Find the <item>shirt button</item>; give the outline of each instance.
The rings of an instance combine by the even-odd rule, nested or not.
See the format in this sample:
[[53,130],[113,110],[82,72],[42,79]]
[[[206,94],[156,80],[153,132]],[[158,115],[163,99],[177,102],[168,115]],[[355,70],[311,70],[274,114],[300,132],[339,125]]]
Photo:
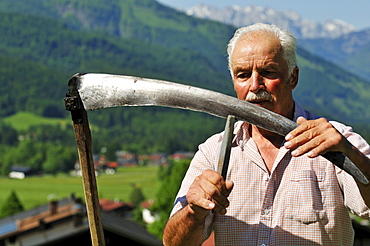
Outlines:
[[262,244],[259,246],[268,246],[266,244]]
[[263,178],[263,180],[267,182],[269,180],[269,176],[268,175],[264,175]]

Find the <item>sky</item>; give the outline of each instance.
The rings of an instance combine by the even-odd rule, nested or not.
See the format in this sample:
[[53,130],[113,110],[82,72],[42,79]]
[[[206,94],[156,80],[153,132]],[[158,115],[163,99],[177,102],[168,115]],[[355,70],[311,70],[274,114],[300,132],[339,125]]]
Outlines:
[[296,11],[304,19],[321,22],[322,23],[327,20],[334,19],[342,20],[354,26],[359,30],[370,28],[370,0],[293,0],[260,0],[256,1],[242,0],[156,0],[159,2],[168,6],[176,8],[186,9],[198,4],[205,4],[220,8],[233,5],[237,5],[243,7],[250,5],[265,7],[271,7],[276,10],[285,11]]

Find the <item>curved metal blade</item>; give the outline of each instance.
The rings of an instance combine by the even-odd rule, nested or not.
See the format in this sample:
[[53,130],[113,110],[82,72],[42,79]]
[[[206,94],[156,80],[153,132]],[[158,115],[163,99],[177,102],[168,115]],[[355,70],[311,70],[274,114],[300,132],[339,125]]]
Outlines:
[[172,107],[204,112],[220,117],[225,118],[229,115],[234,115],[236,119],[245,121],[281,135],[285,135],[298,126],[296,123],[282,116],[265,109],[252,104],[224,94],[191,86],[158,80],[128,76],[101,74],[78,74],[70,79],[70,86],[75,86],[78,91],[84,107],[87,110],[93,110],[101,108],[124,106],[161,106]]
[[[227,118],[228,115],[234,115],[237,120],[241,120],[278,134],[284,136],[297,127],[298,124],[280,115],[263,108],[231,96],[216,92],[191,86],[158,80],[128,76],[118,75],[87,73],[89,74],[77,74],[69,80],[69,88],[77,88],[80,97],[84,107],[87,111],[102,108],[122,106],[162,106],[186,109],[204,112],[220,117]],[[366,184],[369,182],[359,169],[352,162],[347,164],[333,162],[342,158],[333,158],[336,154],[324,156],[329,160],[335,164],[349,173],[361,182]]]

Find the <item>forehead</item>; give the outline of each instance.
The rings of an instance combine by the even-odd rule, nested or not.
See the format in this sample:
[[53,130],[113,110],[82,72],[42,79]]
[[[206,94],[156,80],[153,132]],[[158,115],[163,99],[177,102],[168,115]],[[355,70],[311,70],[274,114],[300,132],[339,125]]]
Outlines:
[[238,63],[251,62],[255,60],[260,61],[272,61],[281,62],[282,55],[281,54],[281,45],[279,40],[276,36],[269,32],[263,31],[256,31],[246,34],[240,38],[235,45],[232,55],[231,60],[232,64]]

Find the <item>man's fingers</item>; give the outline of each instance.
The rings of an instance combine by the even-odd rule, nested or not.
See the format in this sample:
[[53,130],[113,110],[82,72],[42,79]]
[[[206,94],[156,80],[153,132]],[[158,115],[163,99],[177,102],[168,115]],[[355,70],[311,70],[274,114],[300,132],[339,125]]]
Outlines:
[[230,194],[234,186],[234,182],[230,181],[231,180],[226,180],[225,182],[225,186],[227,190],[228,194],[227,192],[227,196]]
[[226,214],[226,209],[229,205],[228,197],[233,187],[233,182],[229,181],[225,182],[221,176],[215,171],[207,170],[201,175],[196,178],[190,188],[187,195],[187,199],[189,203],[192,207],[194,211],[203,212],[199,209],[209,210],[213,209],[216,213]]
[[308,120],[301,116],[297,118],[297,123],[300,125]]
[[202,188],[203,186],[204,191],[207,197],[208,195],[213,202],[214,202],[215,206],[213,210],[219,213],[226,213],[226,209],[229,205],[228,197],[230,193],[233,186],[233,182],[229,181],[226,187],[226,183],[221,176],[217,173],[213,171],[207,171],[206,173],[205,171],[205,176],[208,182],[203,183]]
[[339,151],[342,149],[341,144],[343,137],[326,119],[322,118],[316,120],[312,120],[308,121],[302,117],[299,117],[296,122],[300,125],[286,136],[286,141],[284,144],[285,147],[294,150],[290,153],[295,157],[305,154],[309,157],[315,157],[321,154],[324,154],[329,151]]
[[302,126],[303,123],[308,121],[303,117],[298,117],[297,120],[297,122],[300,126],[293,130],[285,136],[285,140],[288,141],[289,141],[306,130],[307,130],[308,126]]

